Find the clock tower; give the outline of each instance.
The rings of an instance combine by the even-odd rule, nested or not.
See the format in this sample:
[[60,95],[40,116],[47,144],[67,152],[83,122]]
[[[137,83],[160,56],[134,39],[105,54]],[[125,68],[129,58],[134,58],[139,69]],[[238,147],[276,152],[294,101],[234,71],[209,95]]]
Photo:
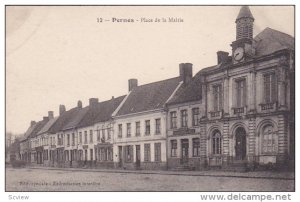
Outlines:
[[253,26],[254,18],[248,6],[242,6],[237,17],[235,22],[236,24],[236,40],[231,44],[232,48],[232,59],[234,64],[241,62],[243,62],[250,58],[255,54],[253,46]]

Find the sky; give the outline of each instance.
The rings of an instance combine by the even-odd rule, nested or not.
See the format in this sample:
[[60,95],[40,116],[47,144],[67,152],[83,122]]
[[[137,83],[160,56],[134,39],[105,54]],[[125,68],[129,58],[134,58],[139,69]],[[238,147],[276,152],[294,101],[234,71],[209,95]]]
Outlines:
[[[14,7],[9,5],[6,9],[6,130],[14,133],[23,134],[29,126],[31,120],[39,121],[51,110],[57,117],[59,105],[64,104],[68,110],[76,106],[78,100],[82,101],[84,106],[88,105],[89,98],[95,97],[102,101],[123,95],[128,94],[128,79],[137,78],[140,85],[179,76],[179,64],[188,62],[193,64],[193,73],[195,74],[203,68],[217,64],[217,51],[226,51],[231,53],[231,44],[235,39],[235,20],[239,12],[240,6],[96,6],[60,6]],[[281,31],[294,37],[294,6],[249,6],[255,19],[254,24],[254,36],[267,27]],[[184,22],[141,22],[142,18],[155,20],[169,17],[180,18]],[[112,22],[112,18],[121,19],[133,19],[135,23],[125,22]]]

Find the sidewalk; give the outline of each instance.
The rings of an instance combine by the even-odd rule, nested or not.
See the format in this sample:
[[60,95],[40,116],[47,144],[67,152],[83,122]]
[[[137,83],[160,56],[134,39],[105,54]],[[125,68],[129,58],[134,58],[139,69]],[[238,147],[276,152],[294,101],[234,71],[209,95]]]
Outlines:
[[117,173],[140,174],[147,174],[166,175],[170,175],[193,176],[198,176],[221,177],[227,177],[248,178],[271,179],[292,180],[296,179],[295,178],[295,173],[293,172],[281,171],[283,172],[277,171],[266,171],[244,172],[233,172],[218,170],[196,171],[179,171],[151,170],[133,170],[111,169],[102,169],[96,168],[98,169],[76,168],[66,168],[46,167],[26,167],[32,169],[54,170],[71,171],[75,172],[79,171],[86,172],[94,172]]

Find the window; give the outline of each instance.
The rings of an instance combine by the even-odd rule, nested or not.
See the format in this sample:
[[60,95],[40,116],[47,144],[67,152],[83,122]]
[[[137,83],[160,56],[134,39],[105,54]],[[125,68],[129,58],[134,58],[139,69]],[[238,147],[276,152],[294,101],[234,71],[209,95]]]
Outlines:
[[131,137],[131,123],[127,123],[127,137]]
[[177,140],[171,140],[171,157],[176,157],[177,155]]
[[140,136],[140,122],[138,122],[140,121],[136,122],[136,136]]
[[161,160],[161,143],[156,143],[154,144],[155,152],[155,160],[156,162],[160,162]]
[[146,120],[145,123],[145,135],[150,135],[150,120]]
[[221,135],[219,131],[215,131],[213,134],[212,139],[212,153],[218,155],[216,154],[220,154],[222,153],[221,146],[222,148]]
[[187,127],[187,123],[188,119],[187,118],[187,110],[181,110],[181,127]]
[[67,134],[67,144],[69,147],[70,143],[70,134]]
[[144,144],[144,162],[148,162],[151,161],[150,145],[151,144]]
[[82,132],[79,132],[79,143],[82,144]]
[[177,128],[177,114],[175,111],[170,113],[171,115],[171,123],[170,124],[171,128]]
[[193,156],[195,157],[200,156],[200,139],[198,138],[193,138],[192,142],[193,140]]
[[107,139],[110,140],[111,139],[111,135],[110,130],[112,129],[108,128],[107,131]]
[[222,90],[221,85],[217,85],[213,86],[213,107],[214,111],[221,111],[222,109]]
[[93,149],[90,149],[90,160],[93,161]]
[[275,73],[270,73],[272,74],[268,74],[264,75],[264,99],[265,103],[274,103],[276,100],[276,94]]
[[87,131],[84,131],[84,144],[87,144]]
[[98,129],[97,132],[97,142],[100,142],[100,129]]
[[262,150],[264,154],[277,153],[277,136],[275,132],[273,130],[273,126],[269,125],[268,125],[264,127],[262,133],[263,133],[262,142]]
[[118,137],[121,138],[122,138],[122,124],[119,124],[118,127]]
[[155,134],[160,134],[161,132],[161,119],[155,119]]
[[75,143],[75,135],[76,134],[72,133],[72,144],[74,147]]
[[193,126],[198,126],[199,124],[199,117],[200,119],[199,114],[199,108],[193,108],[192,111],[192,118]]
[[125,146],[125,154],[126,156],[125,155],[126,161],[127,162],[133,162],[133,146],[132,145],[129,145]]
[[90,130],[90,143],[93,143],[93,130]]
[[241,108],[239,107],[244,107],[246,103],[246,80],[244,79],[239,79],[241,80],[236,80],[236,107]]

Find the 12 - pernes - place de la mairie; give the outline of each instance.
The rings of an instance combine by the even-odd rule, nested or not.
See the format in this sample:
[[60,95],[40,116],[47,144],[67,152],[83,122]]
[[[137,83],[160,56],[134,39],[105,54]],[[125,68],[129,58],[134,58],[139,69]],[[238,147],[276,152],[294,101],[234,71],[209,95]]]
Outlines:
[[227,43],[232,47],[232,52],[218,51],[216,56],[217,64],[213,66],[204,68],[193,76],[193,65],[189,63],[179,63],[179,76],[160,81],[138,86],[138,79],[129,79],[128,94],[100,102],[97,98],[90,98],[88,106],[83,107],[80,100],[77,106],[69,110],[62,104],[59,108],[59,115],[55,117],[50,110],[48,116],[37,122],[33,121],[20,142],[20,151],[16,156],[31,165],[36,165],[60,167],[74,167],[136,169],[193,169],[198,170],[216,168],[228,169],[239,167],[251,170],[269,167],[283,168],[289,166],[293,166],[294,158],[295,125],[294,118],[294,95],[295,91],[294,70],[294,38],[289,35],[267,27],[253,38],[253,32],[255,20],[248,6],[242,6],[235,21],[236,27],[236,40]]

